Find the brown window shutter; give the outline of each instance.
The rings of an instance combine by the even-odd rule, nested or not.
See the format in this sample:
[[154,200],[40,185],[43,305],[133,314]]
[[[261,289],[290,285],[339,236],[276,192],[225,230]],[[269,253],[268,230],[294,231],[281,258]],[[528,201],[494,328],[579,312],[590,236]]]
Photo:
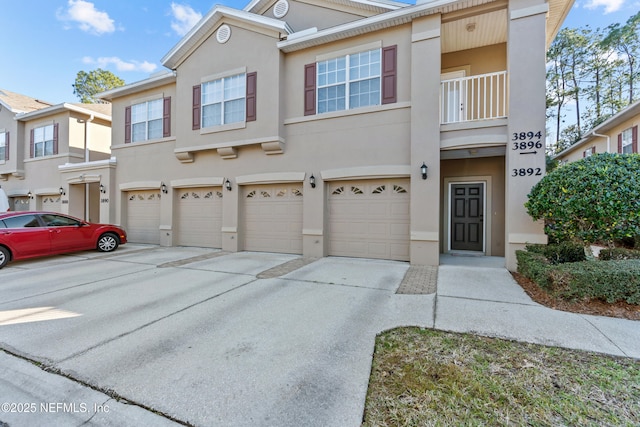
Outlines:
[[382,97],[381,104],[397,103],[397,45],[382,48]]
[[634,126],[632,129],[632,152],[634,153],[638,153],[638,126]]
[[34,146],[34,129],[31,129],[30,132],[30,158],[34,158],[35,153]]
[[129,106],[125,108],[125,138],[124,140],[125,144],[130,143],[131,143],[131,107]]
[[57,155],[58,153],[59,146],[58,141],[58,137],[59,125],[60,124],[56,123],[53,126],[53,155]]
[[10,159],[10,132],[6,132],[5,135],[5,161],[11,160]]
[[592,154],[596,154],[596,146],[593,146],[592,149]]
[[304,90],[304,115],[316,115],[316,63],[315,63],[305,65]]
[[163,137],[167,137],[171,136],[171,97],[165,97],[163,100]]
[[197,130],[201,128],[201,85],[194,85],[193,88],[192,114],[192,129]]
[[253,72],[251,73],[247,73],[246,78],[246,121],[255,121],[257,118],[256,103],[257,81],[257,72]]
[[584,150],[583,153],[583,158],[586,158],[586,150]]
[[622,133],[618,134],[618,153],[622,153]]

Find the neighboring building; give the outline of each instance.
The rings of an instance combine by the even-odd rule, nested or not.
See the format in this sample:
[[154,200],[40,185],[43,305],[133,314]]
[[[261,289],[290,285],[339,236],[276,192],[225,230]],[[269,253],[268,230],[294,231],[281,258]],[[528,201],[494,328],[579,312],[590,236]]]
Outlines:
[[545,53],[573,3],[569,0],[495,1],[443,0],[410,5],[388,1],[352,0],[339,1],[253,0],[243,11],[216,5],[161,61],[171,72],[100,94],[113,104],[112,154],[117,158],[116,186],[109,189],[115,205],[115,220],[127,228],[131,242],[215,247],[230,251],[275,251],[317,257],[330,255],[405,260],[415,264],[438,265],[440,253],[457,252],[506,257],[507,268],[516,269],[515,251],[528,243],[546,242],[542,224],[531,220],[523,206],[530,188],[544,175],[545,107]]
[[64,104],[53,105],[7,91],[0,91],[0,100],[3,107],[0,113],[0,153],[4,161],[0,160],[0,184],[9,197],[11,210],[46,210],[68,213],[89,220],[108,222],[110,213],[107,205],[104,212],[100,212],[100,182],[108,182],[116,163],[110,159],[111,129],[110,104]]
[[580,140],[553,157],[561,162],[572,162],[597,153],[638,153],[638,127],[640,124],[640,100],[630,105],[591,130]]

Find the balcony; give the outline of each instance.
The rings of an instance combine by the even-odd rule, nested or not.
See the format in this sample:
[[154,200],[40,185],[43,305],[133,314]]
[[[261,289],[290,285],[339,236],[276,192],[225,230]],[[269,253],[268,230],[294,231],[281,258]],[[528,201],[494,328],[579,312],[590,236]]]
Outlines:
[[508,113],[507,96],[507,71],[491,73],[452,79],[442,81],[440,90],[441,106],[441,125],[507,118]]

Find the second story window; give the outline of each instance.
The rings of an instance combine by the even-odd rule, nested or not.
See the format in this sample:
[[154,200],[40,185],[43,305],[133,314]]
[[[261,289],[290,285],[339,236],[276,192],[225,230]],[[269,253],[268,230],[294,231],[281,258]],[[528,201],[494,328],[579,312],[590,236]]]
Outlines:
[[132,142],[162,138],[163,134],[163,99],[155,100],[132,105],[131,110],[132,134]]
[[43,126],[32,129],[30,135],[30,150],[31,158],[38,158],[58,154],[58,124],[53,124],[51,125]]
[[245,73],[223,78],[208,82],[202,84],[202,127],[209,127],[245,121],[246,74]]
[[155,140],[171,136],[171,97],[165,97],[148,101],[140,102],[132,105],[125,108],[125,143],[144,141],[151,140]]
[[621,135],[622,135],[621,140],[621,148],[620,152],[626,154],[630,154],[634,152],[633,147],[633,135],[632,128],[631,128],[624,130]]
[[9,133],[7,132],[0,132],[0,162],[6,161],[9,160]]
[[377,105],[397,103],[397,46],[385,47],[367,50],[305,65],[304,84],[304,112],[305,116]]
[[336,58],[317,63],[317,70],[318,102],[317,109],[318,113],[323,113],[380,104],[381,65],[380,48],[368,51]]

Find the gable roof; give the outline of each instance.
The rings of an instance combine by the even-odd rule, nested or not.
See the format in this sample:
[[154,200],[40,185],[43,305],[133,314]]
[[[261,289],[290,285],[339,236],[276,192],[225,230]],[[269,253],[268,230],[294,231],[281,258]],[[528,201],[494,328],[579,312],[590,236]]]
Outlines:
[[99,99],[103,99],[111,102],[114,98],[124,96],[157,87],[176,82],[176,73],[172,71],[167,71],[165,72],[160,72],[153,75],[146,79],[119,87],[97,94],[95,95]]
[[38,118],[44,117],[62,112],[69,111],[75,112],[98,118],[106,121],[111,122],[111,104],[86,104],[78,103],[74,104],[70,103],[62,103],[26,113],[18,114],[15,119],[21,121],[26,121]]
[[190,53],[206,40],[217,27],[220,22],[225,18],[230,18],[247,24],[253,26],[274,31],[283,35],[287,35],[293,32],[286,22],[241,10],[234,9],[226,6],[216,5],[161,59],[162,64],[169,69],[174,69],[188,57]]
[[577,142],[568,147],[559,153],[553,156],[553,158],[559,158],[571,152],[586,146],[595,138],[603,137],[599,135],[603,135],[622,123],[636,116],[640,116],[640,101],[631,104],[599,125],[595,127],[585,134],[586,136]]
[[0,104],[14,113],[22,113],[29,112],[48,107],[52,105],[52,104],[23,95],[3,89],[0,89]]
[[[382,13],[386,11],[399,9],[410,5],[410,3],[406,3],[389,0],[322,0],[329,4],[342,5],[377,13]],[[253,0],[243,9],[245,11],[257,14],[262,14],[278,0]]]

